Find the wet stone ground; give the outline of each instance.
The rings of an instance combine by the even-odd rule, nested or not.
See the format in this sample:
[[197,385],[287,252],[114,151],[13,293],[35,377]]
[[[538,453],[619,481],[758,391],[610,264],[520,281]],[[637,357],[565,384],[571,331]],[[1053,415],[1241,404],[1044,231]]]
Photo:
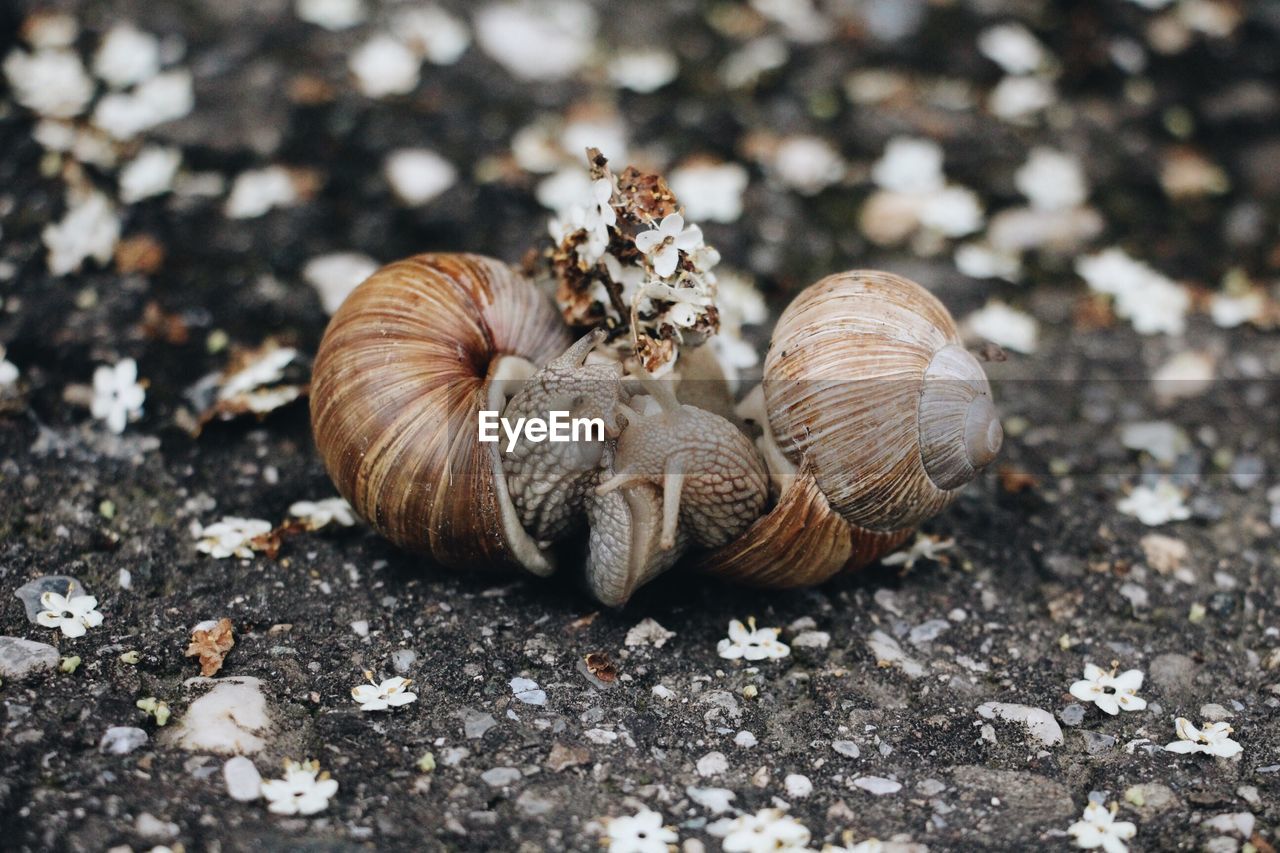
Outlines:
[[[523,79],[474,40],[455,62],[426,61],[409,93],[371,98],[351,78],[348,55],[388,24],[389,9],[336,33],[303,20],[286,2],[58,3],[80,26],[73,49],[89,63],[100,36],[122,20],[182,45],[168,65],[192,72],[194,108],[118,147],[121,163],[144,141],[181,150],[184,176],[220,176],[226,183],[122,203],[116,165],[84,164],[35,140],[36,114],[10,92],[0,98],[0,343],[20,376],[0,397],[0,634],[53,647],[0,645],[0,847],[15,850],[599,849],[607,818],[657,810],[688,851],[720,849],[723,820],[778,806],[811,831],[811,849],[873,838],[936,850],[1070,848],[1069,828],[1092,798],[1137,825],[1132,850],[1273,850],[1280,818],[1280,346],[1273,325],[1280,258],[1280,97],[1275,86],[1280,20],[1268,3],[1201,3],[1191,12],[1123,1],[1072,3],[818,3],[819,34],[797,35],[807,5],[662,3],[562,7],[598,51],[558,79]],[[328,317],[303,268],[314,256],[355,250],[382,262],[426,250],[472,250],[515,261],[546,231],[536,176],[511,149],[519,129],[596,109],[623,128],[632,159],[665,169],[696,153],[743,164],[749,176],[741,215],[703,226],[729,268],[753,277],[775,311],[804,284],[832,271],[874,265],[920,280],[963,318],[997,297],[1039,325],[1035,341],[1005,337],[1006,360],[987,364],[1008,434],[1002,459],[924,530],[955,545],[911,566],[876,566],[812,589],[773,593],[731,587],[678,566],[619,610],[600,609],[576,586],[572,568],[554,580],[449,573],[398,551],[361,526],[296,533],[272,556],[220,559],[197,552],[190,527],[233,516],[281,522],[292,504],[333,494],[311,442],[305,400],[192,434],[191,386],[228,365],[228,346],[256,347],[270,337],[312,355]],[[1028,247],[1017,280],[976,279],[952,262],[957,240],[878,241],[859,223],[873,162],[901,134],[939,142],[949,178],[975,190],[989,214],[1021,203],[1012,176],[1035,144],[1066,150],[1080,159],[1101,232],[1068,248]],[[1181,331],[1142,334],[1075,274],[1077,257],[1119,244],[1196,295]],[[340,783],[324,811],[287,817],[229,795],[222,755],[184,738],[201,725],[231,734],[265,779],[278,777],[282,760],[315,758]],[[1023,122],[991,116],[984,99],[1003,73],[974,46],[986,27],[1014,19],[1036,32],[1055,70],[1056,101]],[[150,258],[113,254],[53,273],[42,231],[68,212],[67,188],[89,184],[113,199],[124,242],[145,235]],[[97,599],[103,622],[76,639],[31,621],[15,590],[45,575],[72,575]],[[217,678],[244,690],[233,703],[243,725],[187,719],[211,686],[185,651],[196,624],[227,617],[236,639]],[[117,436],[82,404],[95,367],[128,357],[147,383],[143,415]],[[226,198],[235,175],[279,163],[305,172],[305,193],[255,219],[227,216]],[[385,155],[402,147],[430,147],[457,171],[432,200],[406,205],[383,177]],[[1067,692],[1088,663],[1143,671],[1145,710],[1110,716]],[[679,76],[651,94],[618,88],[599,65],[622,45],[663,47],[679,59]],[[814,188],[761,151],[790,133],[827,141],[841,163],[840,177]],[[1233,759],[1167,753],[1176,717],[1229,723],[1243,752]],[[780,628],[789,656],[750,663],[717,655],[730,619]],[[1151,528],[1117,507],[1134,487],[1162,482],[1181,488],[1186,515]],[[366,672],[412,678],[418,701],[386,712],[364,712],[349,694]],[[1263,301],[1248,323],[1229,325],[1201,308],[1244,278]],[[759,38],[782,46],[783,60],[745,85],[723,63]],[[902,86],[884,99],[851,100],[846,79],[859,68],[893,72]],[[1170,192],[1168,161],[1189,150],[1211,169],[1196,192]],[[1122,441],[1124,425],[1156,421],[1179,433],[1176,452],[1162,460],[1151,440]],[[37,6],[0,11],[2,52],[23,44],[17,28]],[[154,696],[173,714],[163,728],[136,703]],[[1195,13],[1235,23],[1211,34],[1185,23]],[[473,29],[480,5],[453,4],[454,19]],[[635,631],[648,618],[672,635]],[[603,681],[592,653],[613,661]]]

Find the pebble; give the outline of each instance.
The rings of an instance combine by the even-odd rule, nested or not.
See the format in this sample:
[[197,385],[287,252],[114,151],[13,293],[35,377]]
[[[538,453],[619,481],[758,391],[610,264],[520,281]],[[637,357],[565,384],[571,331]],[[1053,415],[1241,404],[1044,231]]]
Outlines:
[[105,731],[99,743],[99,751],[105,754],[122,755],[129,754],[148,742],[148,733],[142,729],[134,727],[112,726]]
[[520,677],[511,678],[509,683],[515,699],[525,704],[540,706],[545,705],[547,698],[546,692],[540,689],[537,682],[531,679]]
[[718,751],[711,751],[697,760],[696,767],[698,774],[703,777],[713,777],[728,771],[729,765],[726,756]]
[[1086,752],[1091,755],[1095,755],[1108,750],[1114,747],[1117,741],[1115,736],[1088,730],[1084,730],[1080,732],[1084,739]]
[[832,748],[838,753],[847,757],[856,758],[860,758],[860,749],[856,743],[850,740],[836,740],[832,742]]
[[1200,706],[1199,712],[1202,719],[1207,722],[1218,722],[1227,720],[1233,718],[1233,714],[1220,704],[1214,703],[1211,703]]
[[261,795],[261,777],[254,763],[249,759],[243,756],[237,756],[228,760],[223,766],[223,774],[228,794],[234,799],[241,802],[247,802],[255,800]]
[[1077,703],[1073,703],[1064,707],[1059,713],[1059,717],[1063,722],[1069,726],[1079,726],[1084,720],[1086,713],[1086,709],[1081,705]]
[[1239,456],[1232,462],[1228,475],[1234,485],[1242,491],[1248,490],[1260,483],[1266,473],[1265,463],[1261,458],[1254,456]]
[[417,660],[416,652],[409,649],[399,649],[392,653],[392,661],[393,667],[398,674],[403,676],[408,673],[410,669]]
[[907,676],[914,679],[925,675],[925,667],[905,654],[896,640],[882,631],[876,630],[867,638],[867,645],[878,663],[885,663],[898,666]]
[[0,637],[0,677],[11,679],[19,679],[33,673],[50,670],[58,665],[60,657],[57,649],[47,644],[15,637]]
[[902,787],[901,783],[881,777],[871,776],[864,776],[853,779],[853,785],[878,796],[890,795],[898,792]]
[[485,713],[469,708],[464,708],[457,712],[463,723],[464,734],[467,739],[481,739],[487,731],[497,725],[497,721],[491,714]]
[[999,719],[1012,722],[1021,722],[1032,736],[1046,746],[1055,746],[1063,743],[1063,732],[1051,713],[1043,709],[1019,704],[988,702],[976,708],[977,713],[985,719]]
[[944,619],[932,619],[912,628],[909,634],[909,639],[913,646],[931,642],[951,627],[951,623]]
[[1217,815],[1204,821],[1203,826],[1223,833],[1234,834],[1245,839],[1252,838],[1255,822],[1255,816],[1248,812],[1240,812]]
[[88,594],[81,581],[71,576],[51,575],[39,577],[23,585],[14,591],[14,595],[23,603],[28,621],[38,625],[37,615],[45,609],[40,602],[41,595],[49,590],[69,597]]
[[686,788],[686,793],[694,802],[715,814],[720,814],[731,809],[731,803],[736,798],[736,794],[728,789],[720,788],[700,788],[691,786]]
[[193,752],[206,752],[228,755],[256,753],[266,746],[263,735],[272,728],[259,678],[244,676],[232,678],[216,679],[196,678],[188,680],[187,685],[213,684],[213,688],[192,702],[171,736],[180,747]]
[[734,738],[734,742],[738,747],[749,748],[756,746],[758,741],[755,735],[751,731],[742,730],[737,733]]
[[161,840],[174,838],[178,835],[179,829],[176,823],[161,820],[147,812],[142,812],[136,819],[134,829],[140,835],[147,838]]
[[808,798],[813,790],[813,785],[811,781],[808,777],[801,774],[788,774],[784,779],[784,785],[787,792],[788,796],[798,799]]
[[488,770],[481,774],[481,780],[492,787],[508,787],[521,779],[522,775],[519,769],[512,767],[496,767]]
[[830,642],[830,634],[824,631],[806,630],[796,635],[791,641],[792,647],[811,648],[825,648],[829,646]]

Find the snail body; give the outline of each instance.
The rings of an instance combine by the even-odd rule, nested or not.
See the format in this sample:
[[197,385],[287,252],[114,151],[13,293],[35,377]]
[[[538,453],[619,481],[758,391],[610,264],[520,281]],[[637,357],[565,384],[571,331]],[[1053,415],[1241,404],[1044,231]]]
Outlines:
[[[616,606],[692,548],[703,571],[763,587],[810,585],[873,561],[901,544],[921,521],[945,508],[1000,449],[1000,427],[981,365],[962,347],[954,322],[940,302],[917,284],[887,273],[856,271],[828,277],[802,293],[781,315],[765,363],[764,381],[744,402],[738,414],[761,432],[754,442],[737,422],[676,398],[675,380],[624,377],[621,363],[589,359],[600,332],[572,343],[560,316],[535,286],[500,262],[471,255],[422,255],[384,267],[356,289],[334,316],[316,357],[312,388],[312,421],[317,445],[340,492],[371,525],[395,544],[456,568],[514,566],[545,576],[556,569],[556,540],[585,542],[586,586],[602,602]],[[531,417],[553,407],[602,419],[605,438],[572,444],[522,444],[510,450],[477,440],[477,414],[482,408]]]

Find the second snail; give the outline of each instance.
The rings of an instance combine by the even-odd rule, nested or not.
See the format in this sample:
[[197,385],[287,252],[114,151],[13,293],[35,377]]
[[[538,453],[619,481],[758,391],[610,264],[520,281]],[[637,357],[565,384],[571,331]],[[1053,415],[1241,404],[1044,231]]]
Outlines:
[[[356,288],[333,316],[315,359],[311,391],[313,432],[328,473],[359,514],[392,543],[459,570],[522,570],[545,577],[561,566],[583,565],[585,587],[602,603],[621,606],[642,585],[668,569],[703,571],[747,584],[778,588],[810,585],[869,564],[903,544],[922,521],[944,509],[999,452],[1003,434],[983,368],[963,346],[950,312],[922,286],[890,273],[862,269],[828,276],[800,293],[778,319],[764,363],[763,381],[737,401],[712,345],[719,326],[715,252],[685,220],[663,178],[629,168],[616,176],[593,150],[590,198],[551,228],[555,244],[524,272],[477,254],[426,254],[389,264]],[[481,422],[544,423],[555,412],[601,428],[564,442],[527,432],[482,442]]]

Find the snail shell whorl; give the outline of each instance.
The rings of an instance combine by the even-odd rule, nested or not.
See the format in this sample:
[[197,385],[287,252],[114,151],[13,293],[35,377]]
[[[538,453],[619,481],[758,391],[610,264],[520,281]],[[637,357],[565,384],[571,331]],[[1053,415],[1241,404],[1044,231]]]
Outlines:
[[330,321],[315,360],[311,390],[313,433],[326,467],[341,494],[378,532],[400,547],[430,554],[437,562],[454,567],[522,565],[535,571],[550,571],[516,524],[497,461],[496,445],[478,442],[477,411],[493,406],[488,381],[499,356],[517,356],[539,365],[566,349],[571,340],[556,310],[532,284],[499,261],[468,254],[424,254],[384,266],[352,292]]
[[784,312],[777,325],[766,361],[764,391],[769,422],[778,445],[793,465],[806,460],[825,499],[849,524],[872,531],[895,531],[909,528],[946,507],[958,489],[995,456],[1002,436],[982,366],[962,348],[956,325],[945,307],[922,287],[901,277],[877,271],[853,271],[827,277],[802,293]]

